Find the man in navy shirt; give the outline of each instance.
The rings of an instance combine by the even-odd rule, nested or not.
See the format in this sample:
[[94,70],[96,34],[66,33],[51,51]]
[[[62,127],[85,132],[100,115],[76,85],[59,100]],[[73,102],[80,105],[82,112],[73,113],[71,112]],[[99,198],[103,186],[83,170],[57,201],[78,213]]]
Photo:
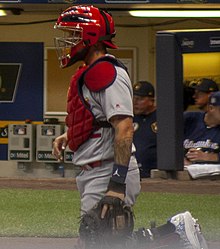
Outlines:
[[211,93],[207,107],[207,112],[186,112],[184,115],[184,141],[185,157],[184,164],[187,165],[194,163],[220,163],[220,117],[220,91]]
[[150,173],[151,169],[157,168],[157,158],[156,139],[157,127],[156,116],[155,95],[155,91],[153,86],[150,82],[144,81],[140,81],[134,85],[133,91],[134,93],[133,101],[134,111],[134,142],[136,149],[136,158],[140,167],[140,172],[141,178],[145,178],[150,177]]

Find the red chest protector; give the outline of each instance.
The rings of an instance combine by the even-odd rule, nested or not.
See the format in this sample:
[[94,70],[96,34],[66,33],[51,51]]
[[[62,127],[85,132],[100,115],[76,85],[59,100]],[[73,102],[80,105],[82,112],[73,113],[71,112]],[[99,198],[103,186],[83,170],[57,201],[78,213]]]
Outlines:
[[84,83],[90,91],[97,92],[103,90],[110,86],[114,82],[117,75],[115,65],[122,67],[126,70],[125,66],[118,60],[113,57],[109,56],[103,56],[94,63],[88,67],[82,67],[78,69],[78,70],[72,78],[70,86],[68,93],[67,106],[67,111],[66,124],[68,128],[68,144],[71,150],[75,151],[86,141],[92,136],[93,132],[101,127],[112,127],[108,122],[98,122],[95,118],[93,113],[91,112],[89,104],[83,96],[82,91],[82,87]]

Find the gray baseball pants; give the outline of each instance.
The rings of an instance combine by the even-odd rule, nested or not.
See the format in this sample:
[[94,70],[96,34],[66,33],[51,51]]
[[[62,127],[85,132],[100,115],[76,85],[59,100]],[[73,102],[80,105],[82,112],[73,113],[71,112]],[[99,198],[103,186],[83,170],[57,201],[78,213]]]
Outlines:
[[[90,170],[82,170],[76,178],[77,187],[79,191],[81,200],[81,212],[82,214],[88,211],[105,195],[112,172],[114,162],[108,161],[103,161],[101,166],[93,168]],[[126,204],[130,205],[134,205],[135,202],[140,192],[141,188],[140,181],[140,177],[138,165],[135,157],[131,156],[128,173],[126,179],[126,195],[125,200]]]

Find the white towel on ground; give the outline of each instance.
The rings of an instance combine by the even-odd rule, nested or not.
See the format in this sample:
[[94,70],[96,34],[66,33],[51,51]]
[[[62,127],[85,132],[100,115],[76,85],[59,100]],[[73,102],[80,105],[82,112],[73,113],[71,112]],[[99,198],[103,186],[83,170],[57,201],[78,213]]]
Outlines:
[[193,164],[186,166],[183,168],[187,169],[192,178],[195,179],[200,177],[209,176],[220,175],[220,164]]

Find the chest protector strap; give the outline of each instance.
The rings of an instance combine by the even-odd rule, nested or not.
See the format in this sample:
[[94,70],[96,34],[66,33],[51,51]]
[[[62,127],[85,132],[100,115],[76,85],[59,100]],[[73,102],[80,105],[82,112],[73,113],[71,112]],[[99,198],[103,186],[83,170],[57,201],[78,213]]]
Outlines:
[[93,133],[101,127],[108,128],[112,127],[110,123],[106,121],[100,121],[96,120],[94,115],[90,109],[90,105],[86,100],[83,95],[82,88],[84,83],[88,89],[93,92],[98,92],[105,89],[111,85],[115,81],[117,74],[115,66],[123,67],[126,71],[126,68],[120,61],[113,57],[109,56],[103,56],[94,63],[88,67],[75,74],[72,79],[68,96],[67,110],[68,114],[66,120],[66,124],[68,127],[68,136],[69,146],[71,150],[76,151],[79,147],[81,145],[91,137]]

